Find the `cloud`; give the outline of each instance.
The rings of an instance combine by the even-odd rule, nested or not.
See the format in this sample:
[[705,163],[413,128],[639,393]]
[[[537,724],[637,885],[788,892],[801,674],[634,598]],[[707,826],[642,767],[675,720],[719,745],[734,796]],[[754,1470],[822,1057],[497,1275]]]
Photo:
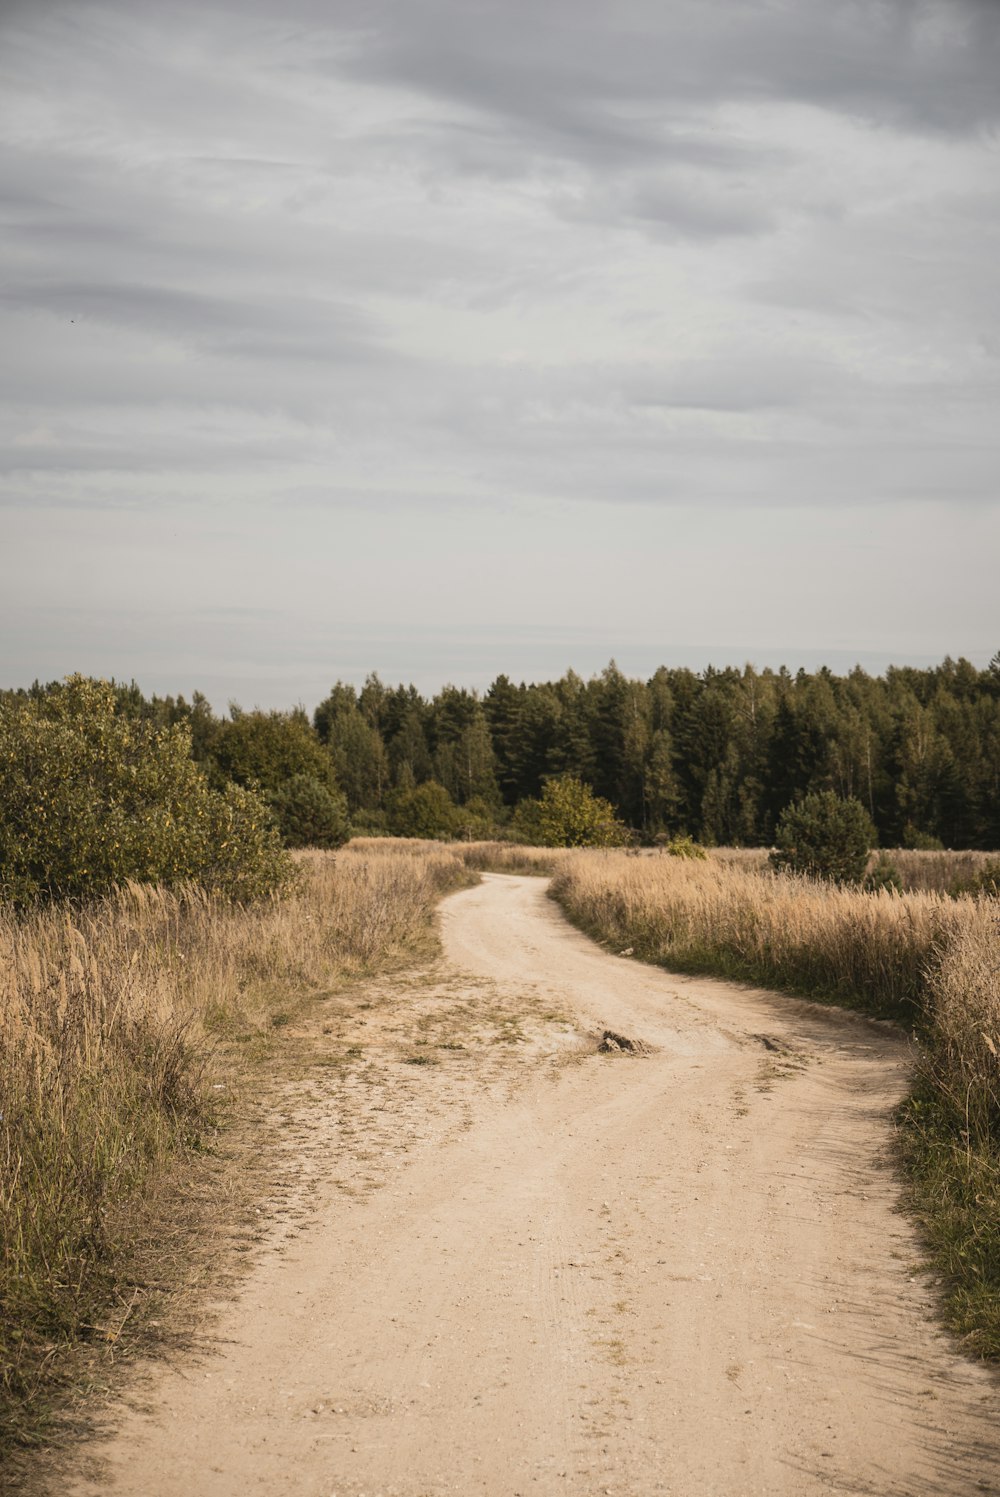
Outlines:
[[623,0],[612,16],[598,0],[552,0],[543,8],[528,0],[491,0],[471,6],[463,0],[429,0],[417,7],[399,0],[369,7],[350,54],[328,65],[357,77],[402,85],[522,124],[540,151],[610,164],[662,149],[660,121],[679,109],[705,110],[721,103],[789,99],[910,128],[965,132],[997,120],[1000,102],[994,85],[1000,59],[1000,18],[991,0],[823,0],[749,4],[742,0],[682,0],[665,8],[658,0]]
[[0,306],[26,311],[42,311],[64,322],[93,322],[162,335],[210,352],[240,357],[319,360],[355,362],[366,355],[372,341],[370,324],[357,308],[324,300],[267,293],[260,297],[208,294],[152,284],[132,284],[117,282],[26,283],[14,291],[0,292]]
[[[100,576],[104,607],[142,609],[146,591],[165,608],[182,573],[185,608],[206,610],[222,585],[233,608],[270,589],[275,555],[283,556],[275,607],[291,609],[303,588],[418,625],[468,577],[463,607],[545,622],[547,576],[569,628],[586,590],[563,579],[567,566],[601,593],[602,619],[638,634],[658,621],[630,580],[638,568],[654,593],[658,565],[718,575],[719,639],[774,618],[754,582],[796,517],[795,565],[816,566],[848,508],[854,528],[837,551],[858,599],[878,570],[850,560],[866,514],[881,535],[879,566],[891,570],[890,515],[905,534],[911,580],[941,619],[982,619],[961,579],[940,575],[949,507],[982,521],[996,508],[998,355],[996,146],[999,6],[974,0],[624,0],[612,10],[594,0],[184,0],[43,0],[0,10],[0,340],[0,496],[8,538],[2,582],[95,605],[85,577]],[[717,562],[718,534],[736,515],[748,558]],[[814,604],[835,636],[839,616],[832,586]],[[766,508],[775,538],[755,537],[754,518]],[[131,536],[125,564],[111,564],[123,530]]]

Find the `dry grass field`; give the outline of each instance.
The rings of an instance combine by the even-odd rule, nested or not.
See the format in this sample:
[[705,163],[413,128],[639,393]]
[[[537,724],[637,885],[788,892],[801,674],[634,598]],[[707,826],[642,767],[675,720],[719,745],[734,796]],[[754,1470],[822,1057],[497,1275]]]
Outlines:
[[[967,884],[997,857],[995,853],[972,850],[927,851],[901,848],[891,848],[873,852],[869,860],[869,870],[873,869],[881,857],[889,860],[898,874],[904,891],[948,894]],[[759,848],[715,848],[709,854],[715,860],[747,869],[765,869],[768,865],[768,850]]]
[[[870,893],[772,873],[744,856],[695,861],[596,852],[573,857],[553,878],[552,892],[574,923],[612,947],[676,970],[717,974],[847,1005],[902,1021],[917,1034],[920,1057],[913,1095],[901,1114],[900,1145],[908,1169],[910,1197],[950,1286],[949,1318],[978,1352],[1000,1357],[1000,900],[988,897],[951,898],[940,892]],[[912,854],[913,858],[939,860],[943,854]]]
[[278,1040],[315,998],[343,984],[423,958],[434,950],[432,914],[441,894],[474,881],[477,870],[551,875],[553,893],[573,922],[615,950],[679,970],[713,973],[840,1002],[915,1025],[920,1041],[920,1072],[899,1129],[913,1201],[950,1283],[952,1321],[983,1354],[1000,1355],[1000,908],[995,898],[950,898],[941,890],[981,867],[985,854],[893,854],[913,892],[869,894],[772,874],[758,852],[717,851],[704,861],[613,851],[574,852],[491,843],[450,844],[360,838],[338,853],[299,854],[301,877],[292,895],[243,909],[192,889],[175,894],[134,885],[89,906],[53,906],[25,916],[0,915],[0,1392],[9,1440],[30,1437],[35,1407],[59,1380],[66,1350],[86,1339],[113,1342],[131,1304],[115,1298],[162,1182],[216,1136],[221,1109],[252,1089]]
[[957,901],[938,894],[918,893],[901,898],[886,891],[876,894],[771,872],[767,867],[713,858],[699,861],[664,857],[638,858],[612,852],[575,858],[561,867],[553,887],[557,898],[578,925],[645,958],[688,970],[710,970],[859,1006],[884,1016],[909,1017],[920,1011],[926,984],[926,969],[937,951],[949,944],[967,919],[972,901]]
[[341,983],[426,952],[432,940],[430,917],[440,895],[470,880],[461,863],[441,845],[402,849],[397,845],[301,855],[302,878],[292,896],[243,909],[193,889],[178,894],[136,885],[82,909],[56,905],[25,917],[0,916],[0,1394],[15,1437],[31,1427],[21,1415],[58,1371],[64,1350],[82,1338],[114,1335],[109,1307],[156,1188],[177,1154],[201,1147],[204,1130],[211,1132],[221,1090],[230,1100],[267,1056],[269,1041],[309,999]]

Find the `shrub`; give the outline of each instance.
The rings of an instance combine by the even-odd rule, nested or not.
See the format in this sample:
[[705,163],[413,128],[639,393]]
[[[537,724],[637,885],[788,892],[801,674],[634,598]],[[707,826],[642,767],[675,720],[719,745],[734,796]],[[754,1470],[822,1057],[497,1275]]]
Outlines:
[[944,844],[940,839],[915,827],[913,823],[907,822],[903,829],[902,836],[902,845],[905,849],[923,851],[944,851]]
[[42,697],[0,704],[0,895],[21,908],[44,898],[97,896],[126,881],[175,885],[194,880],[242,901],[270,892],[287,882],[293,872],[267,808],[256,795],[232,785],[222,792],[213,791],[191,757],[190,731],[180,724],[164,727],[122,715],[116,708],[116,691],[108,682],[74,676]]
[[876,839],[874,827],[862,804],[854,798],[841,798],[829,791],[807,795],[787,807],[779,819],[776,834],[777,849],[771,855],[771,865],[777,868],[843,883],[859,883],[864,876],[870,850]]
[[874,893],[883,890],[895,893],[903,893],[903,884],[899,871],[894,862],[884,854],[880,854],[875,864],[864,878],[863,886],[866,892]]
[[975,896],[1000,897],[1000,858],[988,858],[977,871],[968,878],[956,881],[952,886],[950,891],[953,895],[970,894]]
[[338,788],[334,765],[328,751],[316,736],[304,712],[245,712],[234,709],[235,717],[217,726],[212,745],[212,755],[217,775],[226,780],[271,794],[281,791],[288,781],[300,776],[308,776],[335,792]]
[[497,818],[495,809],[485,798],[476,796],[471,798],[457,810],[456,823],[456,834],[466,841],[488,841],[497,835]]
[[387,813],[383,810],[365,808],[352,813],[351,824],[353,837],[367,837],[385,838],[389,836]]
[[616,819],[612,805],[594,794],[590,787],[571,774],[546,780],[540,800],[525,800],[518,806],[512,827],[515,838],[531,844],[554,847],[601,847],[622,846],[630,840],[629,829]]
[[301,774],[292,777],[270,796],[270,801],[278,821],[284,843],[288,847],[336,848],[344,844],[352,834],[345,797],[311,775]]
[[670,856],[688,859],[707,859],[706,849],[688,836],[678,836],[668,841],[663,850]]
[[452,837],[459,828],[459,812],[447,790],[435,781],[428,781],[412,788],[398,790],[390,797],[389,812],[389,830],[394,836],[424,838]]

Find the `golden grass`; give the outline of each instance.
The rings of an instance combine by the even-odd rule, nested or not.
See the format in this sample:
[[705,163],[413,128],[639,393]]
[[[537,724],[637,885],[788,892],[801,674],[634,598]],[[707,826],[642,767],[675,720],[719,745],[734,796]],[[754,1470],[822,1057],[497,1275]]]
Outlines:
[[901,1112],[901,1146],[908,1173],[908,1197],[921,1220],[936,1264],[946,1277],[948,1321],[977,1354],[1000,1359],[1000,1026],[1000,901],[985,899],[977,902],[929,978],[929,1029],[914,1093]]
[[928,967],[966,923],[976,902],[924,892],[901,897],[888,893],[870,894],[773,873],[754,866],[716,858],[701,862],[662,857],[634,858],[622,853],[587,853],[567,861],[554,879],[553,892],[574,921],[613,944],[633,947],[641,957],[690,970],[711,970],[857,1005],[883,1015],[914,1016],[923,1005]]
[[1000,1141],[1000,901],[985,899],[967,903],[960,928],[929,975],[929,1017],[931,1026],[926,1062],[932,1073],[935,1090],[946,1102],[968,1144],[994,1135]]
[[[870,871],[882,856],[892,863],[898,873],[905,892],[929,892],[948,894],[969,883],[998,854],[974,850],[936,851],[890,848],[873,851],[868,859]],[[710,858],[746,869],[767,869],[769,849],[753,848],[718,848],[710,850]]]
[[195,1147],[211,1110],[212,1078],[224,1066],[228,1085],[240,1074],[238,1055],[261,1051],[260,1040],[300,1002],[356,974],[387,966],[428,941],[430,912],[442,893],[469,880],[461,862],[440,846],[402,851],[397,847],[373,854],[368,848],[301,855],[302,878],[292,895],[248,908],[235,907],[196,888],[173,892],[135,885],[82,909],[55,905],[20,918],[0,913],[0,1392],[13,1428],[19,1405],[36,1393],[65,1347],[96,1328],[157,1176],[180,1147]]
[[[899,874],[905,891],[921,890],[930,892],[949,893],[957,887],[968,884],[977,874],[981,873],[987,863],[996,857],[995,853],[971,850],[928,851],[905,849],[887,849],[885,855],[895,866]],[[873,853],[872,863],[878,855]]]
[[487,841],[450,844],[452,850],[471,870],[536,875],[551,875],[572,855],[570,849],[529,846],[501,841]]
[[359,853],[367,857],[390,857],[397,854],[420,858],[433,853],[440,854],[444,851],[459,859],[465,867],[477,871],[489,871],[521,874],[550,875],[571,853],[570,849],[529,846],[499,840],[442,842],[430,840],[385,837],[381,838],[355,838],[348,845],[347,851]]
[[933,1259],[944,1275],[946,1320],[980,1355],[1000,1359],[1000,901],[989,897],[952,899],[942,893],[872,894],[774,874],[743,858],[697,862],[593,852],[577,854],[556,873],[552,891],[575,923],[613,946],[679,970],[712,972],[841,1002],[913,1023],[922,1046],[914,1093],[901,1110],[899,1138],[910,1203],[921,1220]]

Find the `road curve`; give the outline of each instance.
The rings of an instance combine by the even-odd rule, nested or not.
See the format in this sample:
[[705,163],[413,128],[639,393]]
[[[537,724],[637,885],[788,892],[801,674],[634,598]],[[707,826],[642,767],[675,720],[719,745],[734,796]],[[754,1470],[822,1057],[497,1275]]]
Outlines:
[[960,1356],[937,1327],[910,1225],[895,1211],[896,1186],[888,1160],[892,1108],[905,1083],[907,1052],[898,1037],[866,1020],[721,982],[679,978],[602,951],[568,926],[537,879],[493,875],[444,903],[441,920],[448,983],[529,993],[595,1035],[605,1027],[646,1042],[651,1054],[602,1056],[581,1044],[568,1064],[540,1066],[509,1094],[484,1093],[460,1131],[413,1151],[388,1182],[362,1199],[320,1190],[294,1249],[264,1257],[218,1322],[216,1351],[195,1365],[154,1369],[114,1435],[92,1451],[95,1474],[62,1487],[80,1497],[445,1497],[599,1497],[782,1497],[866,1493],[886,1497],[954,1497],[1000,1491],[997,1379]]

